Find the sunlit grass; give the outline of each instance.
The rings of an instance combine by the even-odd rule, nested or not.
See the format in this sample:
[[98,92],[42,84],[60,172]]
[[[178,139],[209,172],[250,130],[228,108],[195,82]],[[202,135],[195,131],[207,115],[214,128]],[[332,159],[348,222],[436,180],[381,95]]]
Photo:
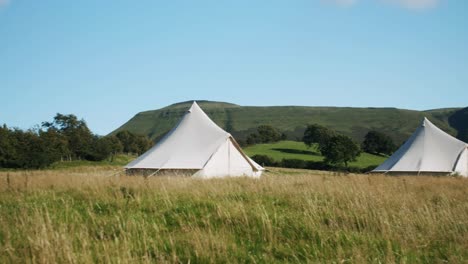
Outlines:
[[[308,148],[303,142],[289,141],[281,141],[276,143],[264,144],[259,144],[247,147],[243,150],[250,156],[259,155],[265,155],[269,156],[275,160],[280,161],[283,159],[298,159],[308,161],[323,161],[323,157],[320,153],[318,149],[315,147]],[[363,168],[367,168],[371,166],[375,166],[376,167],[380,164],[384,162],[387,157],[378,156],[367,153],[362,153],[355,162],[351,162],[349,165],[354,167]]]
[[344,263],[381,262],[428,263],[441,262],[462,263],[468,261],[468,179],[447,177],[393,177],[315,172],[300,170],[272,169],[260,179],[239,178],[204,180],[182,177],[153,177],[149,178],[117,176],[118,167],[81,167],[72,169],[20,172],[0,172],[0,263],[85,263],[106,262],[117,263],[152,262],[180,262],[184,263],[215,262],[327,262]]
[[75,160],[69,161],[61,161],[53,163],[50,167],[50,169],[63,169],[80,167],[87,166],[124,166],[136,158],[137,156],[133,154],[117,154],[119,155],[112,156],[104,160],[100,161]]

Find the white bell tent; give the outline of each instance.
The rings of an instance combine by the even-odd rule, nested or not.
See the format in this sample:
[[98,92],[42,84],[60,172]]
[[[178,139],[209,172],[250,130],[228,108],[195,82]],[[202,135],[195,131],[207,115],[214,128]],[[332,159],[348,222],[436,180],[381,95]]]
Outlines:
[[152,148],[125,167],[129,171],[150,171],[154,174],[160,171],[175,170],[179,171],[194,172],[193,176],[205,178],[235,176],[240,176],[259,177],[264,169],[243,153],[243,152],[233,137],[213,122],[203,111],[195,101],[178,124],[162,139]]
[[442,174],[457,174],[463,176],[468,177],[468,145],[446,133],[434,125],[425,117],[423,122],[406,142],[389,158],[382,164],[376,168],[373,172],[388,173],[398,173],[402,174],[406,173]]

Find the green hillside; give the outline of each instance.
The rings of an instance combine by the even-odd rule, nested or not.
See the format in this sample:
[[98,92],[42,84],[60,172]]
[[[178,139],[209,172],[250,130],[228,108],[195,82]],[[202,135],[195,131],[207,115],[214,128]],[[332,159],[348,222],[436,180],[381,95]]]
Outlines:
[[[261,155],[266,155],[272,158],[277,161],[281,161],[283,159],[298,159],[308,161],[322,161],[324,156],[321,156],[319,151],[315,148],[308,148],[305,144],[301,142],[289,141],[280,141],[280,142],[268,144],[260,144],[244,148],[244,150],[248,156]],[[377,166],[385,161],[386,157],[378,156],[366,153],[361,153],[356,162],[350,163],[350,166],[361,168],[367,168],[371,166]]]
[[[432,110],[428,111],[420,111],[391,108],[366,108],[332,107],[279,106],[264,107],[246,106],[241,106],[233,104],[220,102],[198,101],[203,110],[220,126],[235,136],[238,140],[242,140],[258,126],[264,124],[271,125],[279,129],[287,135],[289,140],[296,140],[302,138],[303,132],[307,124],[316,123],[323,125],[361,141],[365,134],[371,129],[377,130],[387,133],[398,143],[402,143],[414,130],[425,116],[441,128],[453,135],[457,135],[458,131],[449,125],[449,118],[460,109],[458,108]],[[122,130],[128,130],[134,133],[148,135],[152,140],[157,140],[171,129],[184,114],[193,102],[189,101],[171,105],[162,109],[147,111],[139,113],[123,125],[112,133]]]

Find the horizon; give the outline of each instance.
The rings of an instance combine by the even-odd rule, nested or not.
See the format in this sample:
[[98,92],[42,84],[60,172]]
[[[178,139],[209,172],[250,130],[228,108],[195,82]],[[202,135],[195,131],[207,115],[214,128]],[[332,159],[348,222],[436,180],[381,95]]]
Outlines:
[[468,24],[468,2],[440,0],[350,0],[302,0],[292,3],[277,1],[259,1],[254,3],[244,0],[226,3],[214,1],[175,1],[168,3],[153,1],[130,2],[85,0],[80,2],[0,0],[0,85],[3,99],[0,105],[0,123],[26,130],[54,118],[56,113],[73,114],[86,121],[90,129],[96,134],[105,135],[118,128],[139,112],[155,110],[194,98],[231,103],[243,106],[283,106],[393,108],[422,111],[446,108],[465,108],[468,95],[468,28],[463,26]]
[[195,102],[200,103],[207,103],[205,102],[214,103],[220,103],[231,104],[243,107],[284,107],[288,106],[301,107],[330,107],[351,108],[391,108],[405,110],[420,111],[424,112],[425,111],[437,110],[448,109],[460,109],[468,107],[466,106],[456,106],[444,107],[428,109],[418,109],[402,108],[387,106],[378,107],[378,106],[344,106],[322,105],[246,105],[225,101],[216,101],[204,99],[191,99],[193,100],[188,100],[169,104],[160,108],[156,109],[142,110],[145,111],[149,111],[158,110],[167,107],[179,104],[186,104]]
[[[425,112],[436,110],[464,109],[468,106],[452,107],[445,107],[429,109],[421,109],[423,110],[404,108],[400,108],[388,106],[389,107],[359,106],[342,106],[320,105],[244,105],[231,102],[221,101],[216,101],[208,100],[202,99],[204,100],[190,100],[172,103],[158,108],[152,109],[143,110],[136,113],[131,117],[123,123],[114,128],[106,134],[100,134],[96,133],[97,135],[104,136],[112,133],[131,119],[140,113],[145,112],[156,111],[165,108],[181,104],[188,104],[193,102],[200,103],[218,103],[229,104],[241,107],[300,107],[323,108],[353,108],[376,109],[394,109],[414,111]],[[23,130],[33,129],[35,127],[40,126],[43,121],[51,121],[53,118],[53,116],[47,120],[43,120],[29,127],[23,128],[15,126],[11,126],[5,123],[1,123],[0,125],[6,125],[11,128],[19,128]],[[80,119],[83,119],[89,127],[89,123],[87,121],[85,117],[76,116]],[[70,114],[77,115],[72,113],[59,113],[62,114]],[[200,106],[202,109],[204,107]]]

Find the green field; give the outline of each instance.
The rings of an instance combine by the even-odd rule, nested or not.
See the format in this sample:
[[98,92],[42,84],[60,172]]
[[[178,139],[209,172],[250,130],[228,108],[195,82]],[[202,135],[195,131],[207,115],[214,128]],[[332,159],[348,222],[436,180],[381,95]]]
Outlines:
[[102,161],[97,161],[99,162],[93,161],[82,160],[64,161],[53,163],[50,167],[50,169],[58,169],[77,168],[85,166],[118,166],[122,167],[126,165],[134,159],[137,157],[133,155],[120,154],[113,157],[108,158]]
[[454,177],[393,177],[329,173],[270,168],[260,179],[236,178],[203,180],[183,177],[144,177],[115,176],[116,167],[110,168],[99,166],[37,171],[0,172],[0,263],[286,263],[466,263],[468,259],[468,180]]
[[[266,155],[277,161],[281,161],[283,159],[298,159],[308,161],[322,161],[323,158],[315,147],[309,148],[302,142],[290,141],[281,141],[270,144],[259,144],[247,147],[243,149],[246,154],[251,157],[255,155]],[[61,162],[54,163],[49,169],[61,169],[74,168],[82,166],[124,166],[137,157],[137,156],[120,154],[114,157],[111,162],[109,159],[99,162],[80,160]],[[366,168],[379,165],[387,158],[366,153],[361,153],[356,162],[352,162],[348,165],[359,168]]]
[[[468,123],[468,115],[455,115],[456,112],[464,111],[459,108],[439,109],[427,111],[419,111],[391,108],[367,108],[333,107],[280,106],[263,107],[245,106],[219,102],[199,101],[199,104],[211,119],[221,127],[232,134],[239,140],[243,140],[260,125],[271,125],[287,135],[288,139],[295,140],[302,138],[306,125],[316,123],[330,128],[351,137],[360,143],[369,130],[376,130],[389,134],[398,145],[408,138],[421,122],[425,116],[442,129],[454,135],[458,134],[456,128],[461,129],[465,127],[458,125]],[[173,128],[188,109],[192,102],[185,102],[172,105],[156,110],[147,111],[139,113],[115,131],[128,130],[137,134],[148,135],[151,139],[156,140]],[[451,116],[456,116],[458,120],[450,120]]]
[[[290,141],[280,141],[280,142],[268,144],[259,144],[252,146],[244,148],[245,153],[249,156],[260,155],[266,155],[272,158],[277,161],[281,161],[283,159],[297,159],[309,161],[322,161],[323,157],[320,153],[315,147],[309,148],[302,142]],[[367,153],[361,153],[356,162],[352,162],[348,165],[360,168],[367,168],[371,166],[377,166],[386,160],[387,157],[378,156]]]

